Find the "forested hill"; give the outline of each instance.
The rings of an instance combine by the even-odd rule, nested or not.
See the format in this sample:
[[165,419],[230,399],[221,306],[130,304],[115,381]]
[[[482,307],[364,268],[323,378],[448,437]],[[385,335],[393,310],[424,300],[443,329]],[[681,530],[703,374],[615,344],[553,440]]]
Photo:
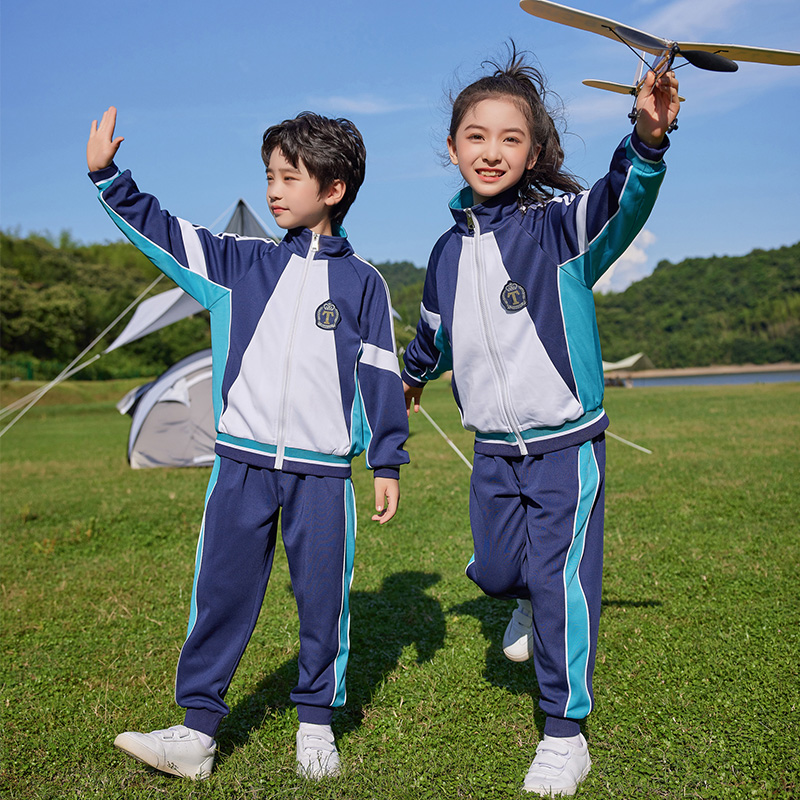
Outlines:
[[770,251],[756,250],[745,256],[688,259],[676,264],[661,262],[651,275],[633,284],[623,292],[596,296],[597,317],[604,359],[612,362],[638,352],[646,352],[657,368],[754,363],[761,364],[785,361],[800,362],[800,243]]
[[[80,245],[64,232],[58,240],[34,235],[23,238],[0,231],[0,359],[3,378],[16,377],[42,379],[53,378],[131,303],[159,274],[158,270],[128,242]],[[208,315],[204,313],[180,321],[102,357],[79,374],[83,378],[155,376],[183,357],[210,345]],[[395,325],[399,340],[410,341],[418,316],[425,271],[408,261],[376,264],[389,284],[394,305],[403,319]],[[130,318],[130,313],[103,338],[96,351],[108,346]],[[172,288],[174,284],[164,277],[150,295]]]
[[[787,360],[800,362],[800,244],[771,251],[755,251],[747,256],[690,259],[677,264],[662,262],[652,274],[621,293],[595,296],[604,359],[614,361],[643,350],[658,367],[698,366],[710,364],[767,363]],[[36,236],[22,238],[0,232],[0,359],[3,363],[3,377],[19,377],[52,378],[103,330],[158,274],[156,268],[128,243],[79,245],[64,233],[57,242]],[[207,314],[199,314],[106,355],[80,374],[84,378],[155,376],[182,357],[210,345]],[[425,272],[408,261],[375,264],[389,284],[394,306],[402,318],[394,327],[400,345],[409,342],[417,322]],[[127,318],[103,339],[99,349],[108,345],[123,327]],[[14,372],[11,364],[25,364],[29,374]],[[155,292],[171,289],[172,283],[164,278]]]

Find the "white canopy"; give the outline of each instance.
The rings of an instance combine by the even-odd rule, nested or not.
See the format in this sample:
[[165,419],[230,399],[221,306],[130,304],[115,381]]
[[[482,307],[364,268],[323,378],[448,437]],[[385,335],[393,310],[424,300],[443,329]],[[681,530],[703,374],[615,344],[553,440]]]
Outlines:
[[141,302],[123,331],[103,352],[108,353],[122,346],[145,336],[146,335],[203,310],[202,306],[179,287],[176,287],[167,291]]

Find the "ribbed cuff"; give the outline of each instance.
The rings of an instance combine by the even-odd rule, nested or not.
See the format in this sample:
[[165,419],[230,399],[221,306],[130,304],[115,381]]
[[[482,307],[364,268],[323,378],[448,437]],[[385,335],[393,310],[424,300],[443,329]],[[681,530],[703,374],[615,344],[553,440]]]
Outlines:
[[298,721],[302,723],[309,723],[323,725],[330,725],[334,709],[327,707],[312,706],[297,704]]
[[561,738],[566,738],[578,735],[581,731],[580,724],[581,721],[572,719],[548,716],[545,723],[544,730],[545,735]]
[[419,379],[412,377],[404,368],[401,373],[401,379],[408,385],[417,388],[424,387],[426,384],[426,382],[418,380]]
[[185,714],[184,725],[189,728],[199,731],[215,739],[219,727],[224,715],[217,712],[210,711],[206,709],[196,709],[188,708]]

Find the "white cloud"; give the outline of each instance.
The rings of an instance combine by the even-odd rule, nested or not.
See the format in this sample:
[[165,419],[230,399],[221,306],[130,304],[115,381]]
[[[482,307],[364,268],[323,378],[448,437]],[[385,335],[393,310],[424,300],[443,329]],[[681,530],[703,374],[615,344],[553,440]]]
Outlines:
[[740,10],[751,4],[751,0],[686,0],[676,0],[645,20],[643,24],[649,33],[667,38],[684,40],[704,36],[710,32],[721,32],[730,29]]
[[651,274],[653,267],[650,265],[646,250],[656,241],[656,236],[649,230],[643,228],[628,248],[594,286],[594,291],[604,294],[610,292],[620,292],[633,283]]

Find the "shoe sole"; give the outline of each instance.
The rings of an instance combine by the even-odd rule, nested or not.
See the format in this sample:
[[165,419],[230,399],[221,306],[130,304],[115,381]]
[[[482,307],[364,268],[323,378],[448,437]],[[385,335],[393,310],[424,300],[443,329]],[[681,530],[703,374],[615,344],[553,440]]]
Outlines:
[[512,619],[509,623],[503,637],[503,651],[504,655],[508,660],[518,663],[527,661],[531,658],[533,654],[526,644],[525,651],[517,653],[510,650],[518,646],[523,638],[528,639],[532,639],[532,626],[522,625]]
[[161,766],[159,755],[138,740],[131,740],[123,734],[119,734],[114,741],[114,745],[127,755],[161,773],[193,780],[204,780],[210,777],[211,772],[202,766],[193,774],[180,771],[174,763],[170,762]]
[[511,653],[504,649],[503,652],[505,657],[509,660],[513,662],[519,663],[527,661],[531,659],[531,654],[519,655]]
[[568,787],[557,789],[541,787],[531,788],[526,788],[523,783],[522,792],[530,794],[535,793],[542,797],[550,797],[554,798],[564,796],[574,796],[577,792],[580,785],[588,775],[591,769],[591,762],[578,778],[575,784]]

